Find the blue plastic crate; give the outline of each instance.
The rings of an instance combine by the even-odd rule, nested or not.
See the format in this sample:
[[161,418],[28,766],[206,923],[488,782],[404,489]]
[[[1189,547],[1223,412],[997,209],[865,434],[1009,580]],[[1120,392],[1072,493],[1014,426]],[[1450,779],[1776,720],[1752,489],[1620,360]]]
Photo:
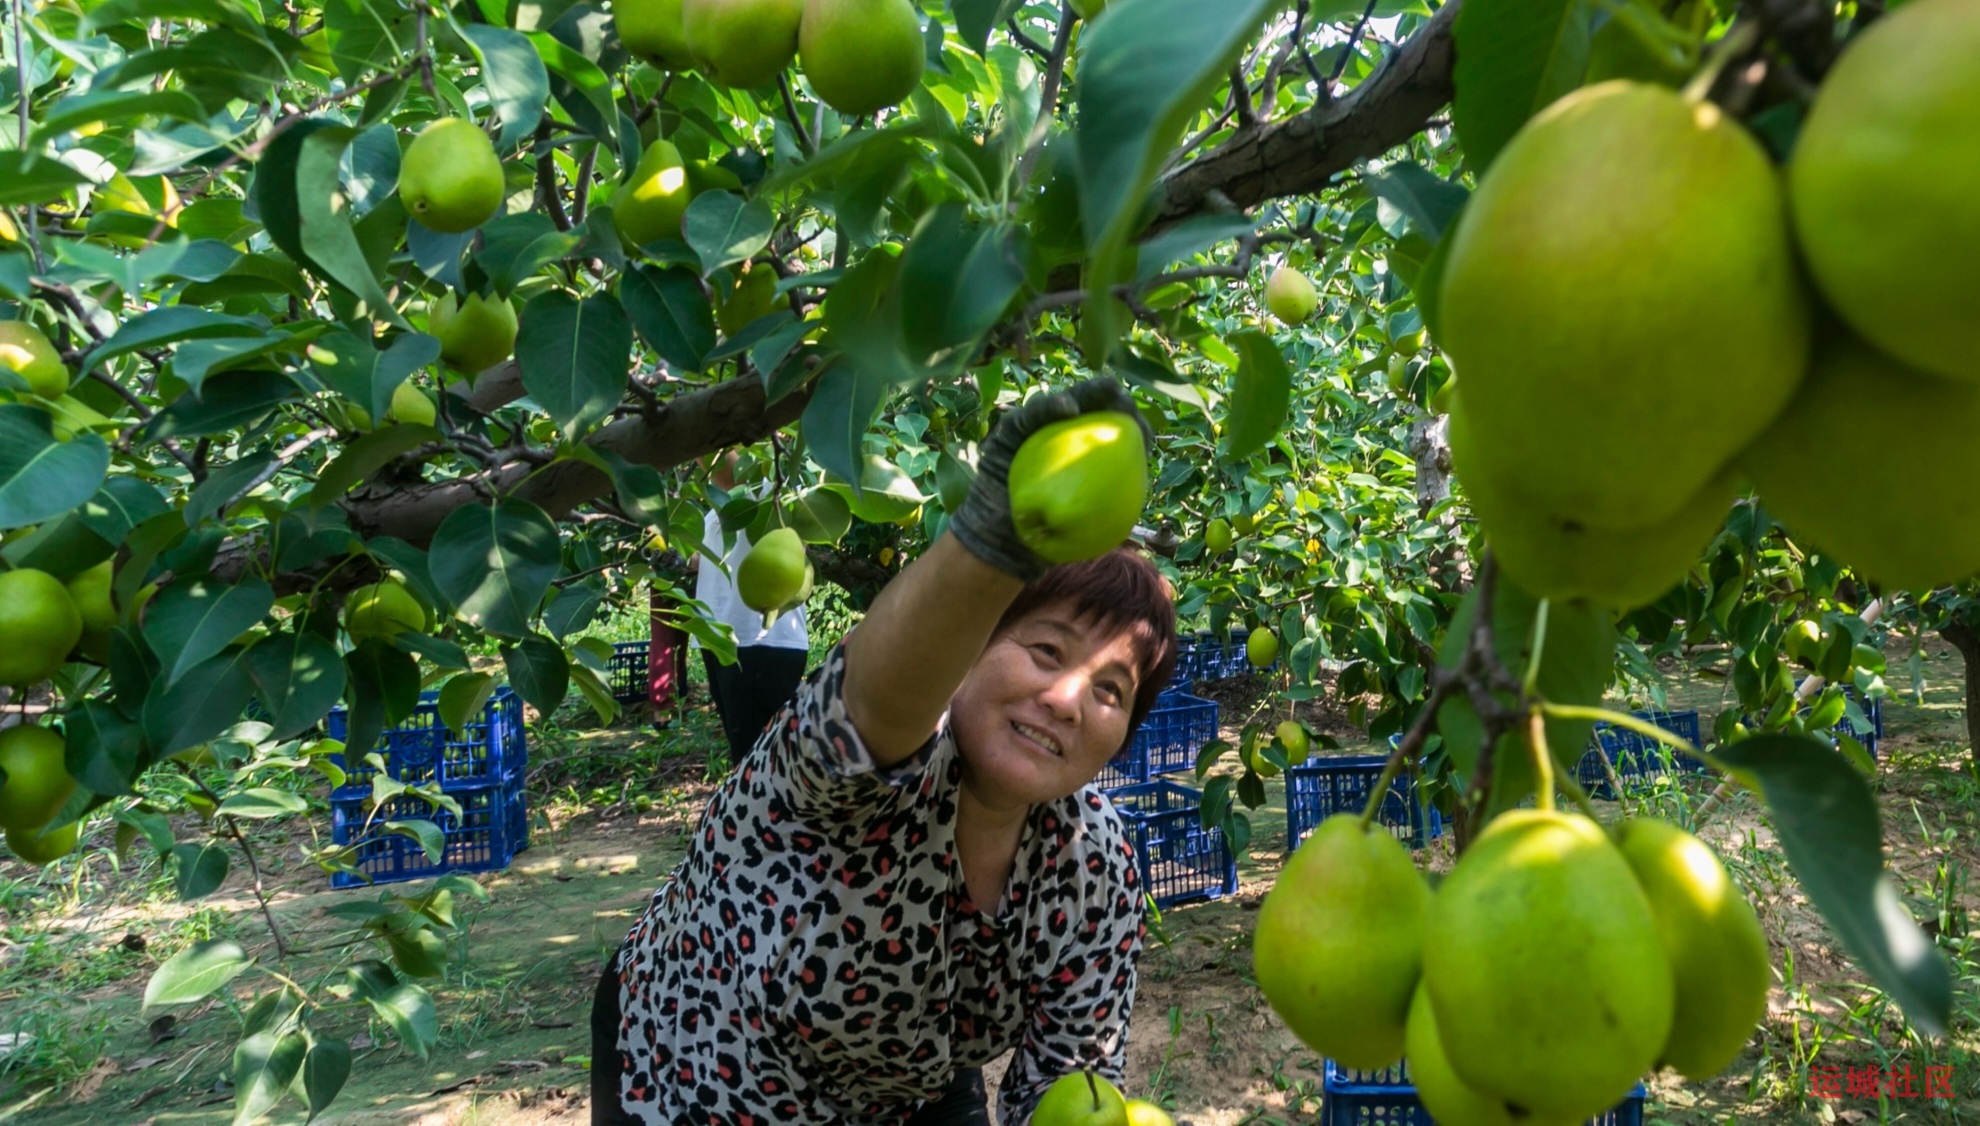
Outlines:
[[1171,688],[1159,694],[1156,703],[1127,745],[1104,766],[1094,782],[1103,789],[1147,781],[1155,775],[1193,769],[1198,751],[1218,735],[1219,704]]
[[[1379,1071],[1363,1071],[1347,1068],[1330,1059],[1325,1062],[1322,1121],[1328,1126],[1437,1126],[1429,1114],[1424,1110],[1407,1075],[1407,1061]],[[1647,1090],[1640,1082],[1614,1109],[1589,1120],[1587,1126],[1642,1126]]]
[[[1388,757],[1384,755],[1358,755],[1350,756],[1315,756],[1286,770],[1287,852],[1289,856],[1325,818],[1343,812],[1359,814],[1365,807],[1371,790],[1380,778]],[[1420,848],[1443,833],[1442,815],[1426,802],[1418,800],[1415,777],[1404,769],[1393,778],[1376,819],[1409,847]]]
[[[1590,745],[1577,765],[1577,779],[1589,796],[1605,800],[1617,800],[1602,762],[1605,751],[1618,779],[1626,784],[1673,772],[1688,773],[1702,772],[1705,768],[1702,762],[1629,729],[1598,721],[1591,736]],[[1679,711],[1637,711],[1630,713],[1684,739],[1694,746],[1701,746],[1699,714],[1694,710]]]
[[[375,814],[370,814],[368,794],[332,798],[333,842],[342,845],[359,844],[353,863],[365,874],[332,873],[332,888],[347,888],[433,877],[449,873],[498,871],[507,867],[515,854],[529,847],[527,802],[519,773],[495,785],[449,792],[463,810],[458,817],[417,797],[404,796],[388,800]],[[435,823],[445,836],[445,846],[439,861],[429,861],[420,845],[410,837],[381,830],[385,821],[426,820]]]
[[[527,745],[520,700],[508,686],[502,686],[486,701],[481,718],[466,723],[456,739],[438,716],[438,692],[423,692],[415,710],[404,722],[388,728],[373,750],[384,755],[387,775],[409,785],[438,783],[444,791],[497,784],[527,766]],[[374,768],[360,755],[332,755],[347,774],[346,783],[333,792],[333,798],[369,795]],[[349,728],[346,710],[340,706],[331,711],[326,722],[330,738],[343,740]]]
[[1124,820],[1133,847],[1145,890],[1162,909],[1185,902],[1233,895],[1237,886],[1235,857],[1221,829],[1201,826],[1201,791],[1174,782],[1159,780],[1112,789],[1106,794]]
[[614,642],[612,655],[607,664],[609,685],[615,700],[623,705],[647,701],[651,692],[649,682],[650,642],[646,640]]
[[[1884,736],[1880,698],[1864,699],[1852,686],[1844,685],[1843,692],[1846,701],[1855,705],[1864,717],[1866,726],[1860,726],[1853,721],[1846,710],[1844,716],[1830,731],[1838,735],[1848,734],[1857,740],[1872,758],[1877,757],[1879,740]],[[1755,717],[1747,716],[1744,721],[1750,726],[1756,726],[1758,721]],[[1798,691],[1801,682],[1797,681],[1796,686]]]

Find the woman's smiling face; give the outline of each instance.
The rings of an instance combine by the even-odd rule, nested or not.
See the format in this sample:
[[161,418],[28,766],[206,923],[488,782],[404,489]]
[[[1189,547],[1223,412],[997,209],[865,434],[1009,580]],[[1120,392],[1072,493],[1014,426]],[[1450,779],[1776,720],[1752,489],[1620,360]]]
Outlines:
[[985,803],[997,806],[1033,805],[1062,798],[1090,783],[1125,741],[1137,688],[1137,654],[1131,633],[1104,634],[1093,622],[1075,616],[1069,605],[1048,605],[1012,625],[992,640],[952,699],[950,717],[969,783]]

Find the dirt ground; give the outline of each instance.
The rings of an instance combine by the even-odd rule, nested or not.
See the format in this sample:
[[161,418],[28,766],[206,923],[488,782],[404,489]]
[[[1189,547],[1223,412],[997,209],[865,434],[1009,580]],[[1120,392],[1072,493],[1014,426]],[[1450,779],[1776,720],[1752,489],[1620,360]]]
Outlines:
[[[424,1061],[352,1012],[321,1014],[324,1028],[353,1038],[359,1057],[349,1087],[320,1121],[331,1126],[483,1126],[587,1122],[588,1008],[599,965],[673,864],[710,785],[692,755],[616,779],[603,799],[574,800],[571,789],[531,796],[540,815],[532,846],[506,872],[484,877],[491,901],[475,907],[444,984],[437,987],[441,1045]],[[65,887],[39,883],[0,861],[0,1030],[63,1038],[70,1052],[63,1086],[19,1082],[0,1064],[0,1126],[186,1126],[228,1123],[232,1110],[228,1057],[239,1021],[236,1003],[207,1003],[160,1025],[138,1008],[143,985],[162,954],[203,933],[231,933],[255,951],[268,945],[267,929],[237,877],[216,897],[189,905],[137,890],[157,873],[113,874],[100,862]],[[1847,962],[1782,865],[1758,806],[1740,796],[1704,832],[1752,892],[1774,946],[1778,979],[1766,1028],[1725,1076],[1702,1084],[1661,1075],[1651,1082],[1644,1122],[1688,1125],[1725,1122],[1969,1122],[1980,1120],[1980,989],[1973,960],[1962,960],[1956,1031],[1940,1044],[1914,1040]],[[1271,1013],[1250,978],[1251,918],[1284,861],[1283,787],[1273,784],[1266,807],[1253,813],[1255,836],[1235,896],[1164,912],[1144,958],[1129,1047],[1129,1092],[1169,1105],[1180,1121],[1204,1125],[1320,1122],[1322,1063]],[[1967,876],[1980,861],[1980,784],[1968,770],[1957,657],[1929,649],[1925,700],[1887,700],[1879,782],[1887,843],[1908,900],[1921,919],[1963,921],[1980,909]],[[1817,1099],[1805,1093],[1811,1067],[1891,1068],[1914,1063],[1953,1067],[1955,1099]],[[328,906],[379,892],[326,890],[320,873],[273,850],[269,874],[278,926],[320,941],[332,928],[315,917]],[[1708,676],[1672,676],[1671,705],[1698,708],[1706,723],[1724,707],[1722,685]],[[577,733],[568,745],[608,758],[648,737],[642,727]],[[1216,684],[1228,737],[1260,696],[1259,685]],[[1703,794],[1695,779],[1643,799],[1660,810],[1695,805]],[[1315,727],[1365,745],[1340,710],[1303,712]],[[338,965],[331,949],[293,959],[295,977]],[[1421,859],[1433,870],[1449,865],[1448,841],[1434,842]],[[307,1119],[293,1099],[268,1120],[288,1126]],[[250,973],[241,992],[269,985]]]

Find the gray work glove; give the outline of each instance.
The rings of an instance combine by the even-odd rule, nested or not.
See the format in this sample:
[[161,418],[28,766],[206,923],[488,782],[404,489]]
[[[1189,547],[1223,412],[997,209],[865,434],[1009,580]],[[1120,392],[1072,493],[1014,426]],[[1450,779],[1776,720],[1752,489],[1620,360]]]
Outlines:
[[1068,391],[1037,396],[999,419],[980,449],[976,473],[966,499],[950,520],[949,530],[965,548],[982,561],[1028,584],[1041,576],[1051,565],[1021,542],[1011,517],[1007,478],[1012,459],[1025,440],[1047,425],[1084,414],[1100,411],[1119,411],[1137,419],[1149,450],[1154,449],[1153,434],[1137,410],[1129,393],[1115,379],[1100,377],[1081,382]]

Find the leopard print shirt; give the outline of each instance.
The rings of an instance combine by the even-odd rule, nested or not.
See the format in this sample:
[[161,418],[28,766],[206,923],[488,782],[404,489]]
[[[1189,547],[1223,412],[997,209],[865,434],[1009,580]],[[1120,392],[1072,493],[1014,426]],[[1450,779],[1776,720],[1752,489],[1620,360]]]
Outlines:
[[901,1123],[945,1089],[956,1069],[981,1066],[1016,1048],[998,1099],[1003,1126],[1021,1126],[1050,1082],[1085,1065],[1120,1083],[1142,941],[1144,896],[1122,820],[1093,787],[1032,809],[999,911],[981,909],[969,899],[953,836],[962,767],[946,719],[931,742],[902,764],[877,767],[845,713],[843,650],[835,648],[711,798],[682,861],[632,930],[618,967],[623,1013],[618,1045],[630,1062],[620,1081],[623,1106],[639,1123],[743,1126]]

